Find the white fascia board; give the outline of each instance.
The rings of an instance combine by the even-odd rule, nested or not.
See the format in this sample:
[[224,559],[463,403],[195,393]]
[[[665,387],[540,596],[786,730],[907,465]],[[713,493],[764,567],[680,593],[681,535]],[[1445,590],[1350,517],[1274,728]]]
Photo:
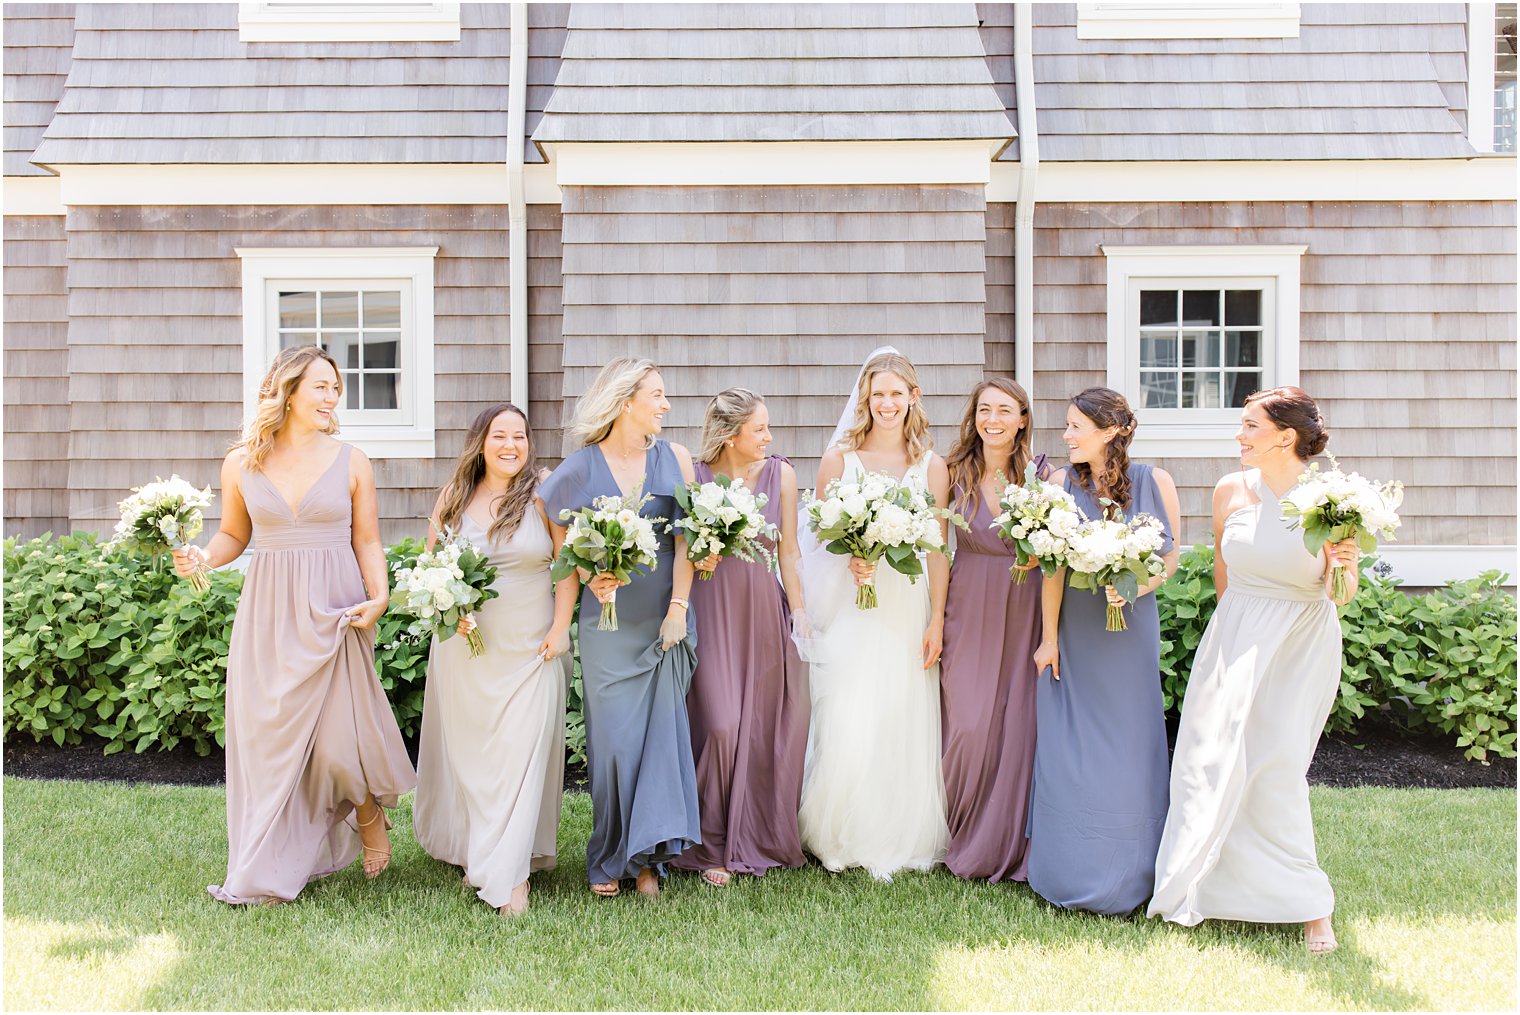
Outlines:
[[1517,547],[1513,545],[1406,545],[1389,543],[1378,546],[1377,555],[1391,566],[1394,575],[1401,579],[1405,585],[1434,587],[1447,584],[1452,581],[1475,577],[1487,570],[1498,570],[1509,576],[1504,584],[1512,587],[1516,585],[1517,562]]
[[[1040,203],[1129,202],[1316,201],[1515,201],[1517,192],[1515,156],[1491,155],[1472,159],[1383,160],[1156,162],[1041,162],[1036,197]],[[992,164],[987,194],[988,202],[1015,202],[1019,195],[1019,164],[1005,162]]]
[[[57,167],[63,205],[147,206],[204,205],[305,205],[508,204],[509,184],[508,170],[504,164],[402,164],[222,165],[61,165]],[[525,184],[529,204],[559,204],[560,195],[552,166],[540,164],[525,167]]]
[[987,184],[994,156],[1007,140],[958,140],[954,141],[591,143],[552,143],[544,145],[560,186],[834,185],[951,184]]
[[61,182],[58,176],[20,176],[3,178],[3,197],[0,201],[5,216],[60,216],[66,214],[66,206],[61,197]]

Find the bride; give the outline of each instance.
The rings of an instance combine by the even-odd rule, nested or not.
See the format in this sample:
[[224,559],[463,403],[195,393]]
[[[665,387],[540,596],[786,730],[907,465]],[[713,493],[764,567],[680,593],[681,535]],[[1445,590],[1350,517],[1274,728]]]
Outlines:
[[[822,548],[804,524],[804,579],[809,628],[797,640],[811,666],[812,718],[799,817],[802,844],[830,871],[860,866],[882,880],[903,869],[927,870],[943,859],[948,839],[940,750],[939,660],[942,642],[949,564],[942,553],[929,556],[926,579],[915,583],[886,565],[832,555]],[[939,507],[948,503],[949,479],[945,463],[932,449],[914,366],[893,348],[874,351],[862,369],[850,401],[820,466],[816,484],[820,494],[835,477],[853,481],[870,472],[887,473],[930,492]],[[862,611],[854,606],[856,585],[875,581],[880,606]]]

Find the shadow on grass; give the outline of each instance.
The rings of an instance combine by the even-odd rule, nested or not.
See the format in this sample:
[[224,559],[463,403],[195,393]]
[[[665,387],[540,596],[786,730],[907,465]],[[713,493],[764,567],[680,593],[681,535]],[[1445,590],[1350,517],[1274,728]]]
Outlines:
[[[1138,917],[1112,919],[1055,910],[1022,885],[963,882],[943,871],[906,874],[885,885],[860,872],[777,871],[714,891],[692,875],[672,875],[660,900],[595,898],[586,888],[584,857],[590,802],[582,793],[568,797],[560,840],[561,868],[533,876],[533,908],[517,921],[500,918],[461,884],[458,869],[426,858],[409,833],[409,808],[397,812],[393,866],[371,884],[356,866],[317,883],[288,907],[231,909],[212,900],[203,887],[220,879],[225,864],[222,796],[218,790],[5,781],[6,1006],[19,1009],[40,1003],[25,978],[29,949],[54,978],[113,971],[141,938],[173,939],[174,961],[114,994],[125,1008],[909,1009],[973,1008],[1372,1008],[1513,1007],[1513,973],[1458,977],[1455,996],[1434,992],[1396,969],[1405,950],[1476,952],[1480,968],[1514,948],[1513,791],[1315,791],[1322,857],[1339,893],[1339,952],[1319,959],[1306,955],[1299,928],[1217,922],[1190,931]],[[69,928],[42,948],[31,949],[31,926]]]

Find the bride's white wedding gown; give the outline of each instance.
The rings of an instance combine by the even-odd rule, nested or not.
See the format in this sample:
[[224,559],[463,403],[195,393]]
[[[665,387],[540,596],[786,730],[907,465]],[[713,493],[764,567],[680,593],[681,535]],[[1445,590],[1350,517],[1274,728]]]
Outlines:
[[[808,614],[817,620],[811,651],[812,717],[799,817],[802,845],[831,871],[859,866],[884,879],[903,869],[926,870],[943,860],[948,841],[941,754],[939,667],[922,666],[922,642],[931,611],[927,574],[912,583],[882,560],[875,571],[878,608],[857,610],[846,557],[811,554],[816,564],[806,569]],[[929,455],[925,455],[903,478],[926,490]],[[847,452],[844,473],[846,481],[857,480],[866,472],[855,452]]]

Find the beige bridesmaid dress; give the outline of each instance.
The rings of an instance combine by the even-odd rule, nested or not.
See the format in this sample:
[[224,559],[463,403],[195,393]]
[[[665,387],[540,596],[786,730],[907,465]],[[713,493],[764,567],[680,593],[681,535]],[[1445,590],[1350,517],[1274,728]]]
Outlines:
[[1267,923],[1301,923],[1331,915],[1335,895],[1317,860],[1306,773],[1340,684],[1341,633],[1337,612],[1323,588],[1325,556],[1307,553],[1300,534],[1282,522],[1280,502],[1254,469],[1245,478],[1256,501],[1227,517],[1220,542],[1227,569],[1227,587],[1198,648],[1183,707],[1171,774],[1169,811],[1156,864],[1156,885],[1147,915],[1190,926],[1209,918]]
[[552,623],[551,537],[538,512],[530,506],[513,535],[499,542],[490,540],[483,526],[465,513],[460,531],[499,568],[494,587],[500,594],[477,611],[475,617],[487,651],[472,659],[465,639],[459,636],[433,642],[425,692],[413,826],[417,842],[434,858],[464,868],[465,879],[488,905],[500,908],[531,872],[555,867],[565,762],[564,709],[571,664],[568,653],[546,663],[536,654]]
[[226,759],[229,856],[226,879],[207,890],[222,902],[240,904],[293,899],[309,881],[349,866],[362,847],[352,811],[372,794],[387,808],[416,784],[394,715],[374,669],[374,632],[349,627],[348,610],[367,598],[351,540],[350,447],[343,445],[334,462],[306,493],[294,512],[264,473],[244,470],[240,487],[252,523],[255,552],[245,578],[231,634],[226,685]]

